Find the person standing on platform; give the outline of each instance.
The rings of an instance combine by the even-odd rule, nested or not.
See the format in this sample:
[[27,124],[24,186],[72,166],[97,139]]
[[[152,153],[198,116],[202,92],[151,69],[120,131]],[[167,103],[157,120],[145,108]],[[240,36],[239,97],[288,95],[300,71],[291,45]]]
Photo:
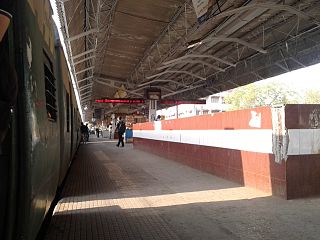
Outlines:
[[88,141],[87,130],[87,126],[82,123],[84,122],[81,122],[80,130],[81,134],[81,139],[82,143],[86,143]]
[[96,134],[98,139],[99,138],[99,134],[100,130],[98,126],[96,129]]
[[109,139],[111,139],[112,135],[112,123],[110,123],[108,128],[109,134]]
[[125,122],[123,121],[121,117],[119,117],[119,120],[117,124],[116,129],[118,132],[118,144],[115,146],[119,147],[121,143],[122,148],[123,147],[124,147],[123,135],[124,135],[126,128]]
[[87,141],[89,141],[89,130],[88,123],[85,125],[86,129],[85,130]]

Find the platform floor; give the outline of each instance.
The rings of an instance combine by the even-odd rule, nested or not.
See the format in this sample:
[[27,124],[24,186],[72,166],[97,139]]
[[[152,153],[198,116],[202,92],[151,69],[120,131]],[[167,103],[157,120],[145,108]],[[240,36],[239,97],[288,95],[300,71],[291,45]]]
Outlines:
[[116,148],[116,142],[105,139],[90,138],[92,142],[85,145],[81,145],[72,166],[64,187],[61,198],[56,207],[45,236],[45,240],[83,240],[114,239],[119,240],[130,239],[135,240],[139,239],[158,240],[173,239],[190,240],[208,239],[227,240],[242,239],[246,240],[269,239],[285,240],[320,239],[320,198],[287,201],[279,198],[272,197],[265,193],[230,182],[154,155],[133,149],[132,145],[127,144],[124,148]]

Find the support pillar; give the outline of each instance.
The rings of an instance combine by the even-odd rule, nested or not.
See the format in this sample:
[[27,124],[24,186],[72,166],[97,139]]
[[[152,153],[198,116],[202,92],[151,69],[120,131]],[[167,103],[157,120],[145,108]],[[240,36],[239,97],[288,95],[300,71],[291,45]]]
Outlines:
[[116,126],[116,123],[115,114],[112,114],[111,117],[111,122],[112,126],[111,131],[111,138],[114,139],[114,135]]
[[151,122],[155,121],[156,117],[157,105],[157,100],[150,100],[149,103],[149,122]]

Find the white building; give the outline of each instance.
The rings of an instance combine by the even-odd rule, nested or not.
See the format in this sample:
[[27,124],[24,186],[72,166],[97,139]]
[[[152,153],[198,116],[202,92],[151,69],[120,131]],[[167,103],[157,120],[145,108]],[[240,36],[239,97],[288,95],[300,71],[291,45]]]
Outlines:
[[165,109],[157,110],[156,115],[164,116],[165,119],[171,119],[182,118],[200,115],[210,114],[216,112],[220,112],[227,111],[228,107],[228,105],[224,103],[224,97],[229,93],[227,92],[223,92],[217,94],[211,95],[202,99],[206,100],[206,104],[184,104],[170,107]]
[[228,110],[228,104],[225,104],[224,99],[224,98],[229,92],[225,91],[227,92],[218,93],[218,94],[211,95],[205,98],[206,100],[205,110],[209,111],[207,112],[210,113],[219,112],[223,112]]

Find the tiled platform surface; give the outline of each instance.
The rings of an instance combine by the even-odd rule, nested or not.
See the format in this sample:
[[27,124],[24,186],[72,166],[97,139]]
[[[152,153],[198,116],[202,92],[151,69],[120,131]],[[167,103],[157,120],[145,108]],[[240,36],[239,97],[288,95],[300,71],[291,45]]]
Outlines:
[[88,239],[151,239],[155,240],[166,239],[215,239],[220,240],[247,239],[284,239],[282,240],[320,239],[320,198],[288,201],[273,197],[253,189],[243,187],[216,177],[141,151],[132,149],[132,145],[127,145],[123,148],[116,148],[115,142],[99,140],[93,138],[91,143],[81,145],[72,166],[62,193],[62,198],[57,205],[45,238],[58,240],[71,239],[75,240]]

